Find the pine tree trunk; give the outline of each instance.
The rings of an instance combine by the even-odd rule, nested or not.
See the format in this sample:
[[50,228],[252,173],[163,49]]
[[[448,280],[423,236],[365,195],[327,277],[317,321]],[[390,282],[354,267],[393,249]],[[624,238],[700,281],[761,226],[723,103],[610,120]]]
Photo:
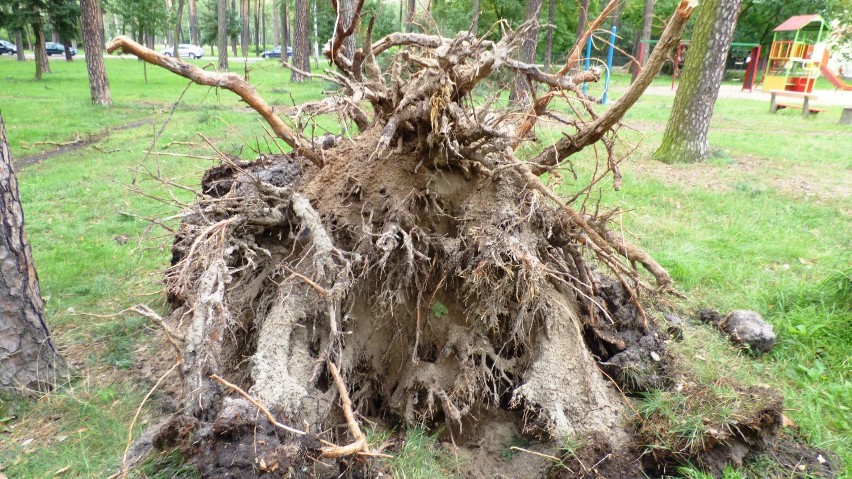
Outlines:
[[181,32],[182,16],[185,3],[185,0],[178,0],[176,14],[173,36],[174,36],[173,54],[175,58],[179,58],[179,48],[178,46],[181,41]]
[[70,369],[62,357],[57,353],[45,320],[44,307],[30,246],[24,230],[24,218],[4,124],[0,115],[0,390],[27,395],[32,395],[52,389],[55,385],[67,381]]
[[544,70],[548,72],[551,70],[552,58],[552,54],[553,34],[554,26],[553,24],[554,20],[555,0],[550,0],[549,2],[548,15],[545,58]]
[[589,0],[581,0],[578,21],[577,33],[576,37],[578,41],[585,32],[588,19]]
[[250,0],[240,0],[240,14],[242,29],[240,39],[240,51],[242,56],[246,57],[248,53],[248,46],[250,39],[250,18],[249,9]]
[[[352,23],[355,11],[354,0],[339,0],[339,7],[342,24],[347,27]],[[342,55],[348,59],[352,60],[356,47],[356,35],[349,35],[344,41]]]
[[[307,0],[295,0],[295,8],[293,40],[293,66],[303,71],[310,71],[310,56],[308,36],[308,4]],[[307,77],[294,71],[291,73],[291,81],[298,83],[303,83]]]
[[[237,36],[235,35],[231,37],[231,42],[232,54],[235,58],[237,55]],[[236,0],[231,0],[231,11],[237,12]],[[240,3],[240,13],[242,10],[242,3]]]
[[472,17],[471,33],[476,36],[478,33],[479,11],[480,9],[480,0],[473,0],[472,5]]
[[102,16],[98,0],[81,0],[82,32],[92,103],[96,105],[108,106],[112,104],[108,79],[105,69],[101,47],[103,42],[101,37],[102,27],[100,23]]
[[262,46],[261,51],[265,51],[267,42],[266,31],[266,2],[267,1],[263,0],[261,4],[261,30],[262,34],[261,36]]
[[218,69],[221,71],[228,71],[227,34],[227,0],[218,0],[217,6],[218,24]]
[[17,61],[21,62],[25,60],[25,54],[24,49],[23,36],[20,30],[15,32],[15,41],[17,52]]
[[260,28],[259,16],[260,8],[260,0],[255,0],[254,13],[253,20],[254,18],[254,40],[255,52],[256,56],[259,56],[260,52],[259,48],[260,38],[259,32]]
[[[643,19],[639,40],[634,49],[633,57],[639,59],[639,53],[643,47],[642,41],[651,39],[653,15],[654,4],[654,0],[645,0],[645,3]],[[632,68],[632,80],[635,80],[639,73],[640,68]],[[643,65],[647,57],[647,49],[642,60]]]
[[416,0],[407,0],[406,21],[406,31],[411,33],[414,29],[413,21],[416,11]]
[[33,49],[35,57],[36,70],[35,75],[35,80],[41,80],[44,73],[50,73],[50,68],[45,46],[45,39],[43,25],[39,6],[33,5],[33,13],[35,19],[32,24],[35,45],[33,45]]
[[667,163],[683,162],[688,163],[704,161],[710,152],[707,137],[714,106],[724,74],[726,60],[730,47],[741,0],[707,0],[699,6],[692,39],[670,116],[661,145],[655,153],[654,158]]
[[197,0],[189,0],[189,23],[191,43],[199,46],[201,45],[200,34],[198,23],[197,8]]
[[[520,61],[526,63],[531,64],[535,62],[535,56],[540,26],[538,25],[528,31],[524,37],[523,41],[519,50]],[[510,96],[510,100],[523,104],[530,104],[532,97],[532,87],[526,75],[516,75],[515,88]],[[525,22],[538,17],[541,8],[542,0],[527,0],[527,4],[525,18]]]
[[287,49],[291,46],[290,37],[290,31],[289,14],[287,2],[283,0],[281,7],[280,21],[281,23],[281,40],[280,40],[282,51],[282,58],[286,60],[289,63],[291,59],[287,55]]
[[[272,10],[273,16],[272,20],[273,40],[273,48],[277,47],[281,45],[280,40],[280,28],[279,11],[273,3]],[[282,58],[286,60],[286,51],[282,50]]]

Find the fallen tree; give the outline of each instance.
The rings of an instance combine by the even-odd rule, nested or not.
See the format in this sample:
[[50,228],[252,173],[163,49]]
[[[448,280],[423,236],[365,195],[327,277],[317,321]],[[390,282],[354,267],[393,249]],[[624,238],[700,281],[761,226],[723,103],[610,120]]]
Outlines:
[[[202,181],[202,196],[184,212],[166,281],[173,312],[164,325],[180,357],[185,392],[182,412],[149,432],[139,444],[163,448],[183,444],[206,476],[278,474],[304,457],[373,457],[356,415],[444,428],[452,441],[471,441],[489,418],[512,416],[526,433],[541,437],[604,435],[610,451],[630,450],[634,441],[627,423],[633,413],[622,391],[662,386],[658,380],[623,379],[637,350],[665,357],[662,332],[643,310],[642,297],[673,290],[669,273],[645,252],[606,227],[610,214],[585,211],[583,198],[608,174],[620,180],[615,146],[619,121],[651,82],[680,36],[695,4],[684,0],[677,8],[638,78],[614,105],[599,113],[579,85],[599,80],[596,71],[566,75],[579,58],[578,48],[569,55],[566,67],[554,75],[512,58],[531,22],[493,42],[462,31],[453,38],[417,33],[394,33],[373,43],[371,18],[366,27],[366,42],[350,59],[335,53],[358,26],[337,24],[330,60],[338,69],[314,76],[340,85],[340,94],[283,112],[271,107],[237,74],[209,72],[142,47],[124,36],[112,40],[107,51],[122,50],[199,83],[231,90],[261,114],[293,154],[267,155],[247,164],[222,154],[223,164],[208,171]],[[558,172],[574,154],[597,143],[605,150],[588,184],[576,185],[573,198],[559,198],[538,175]],[[482,85],[504,70],[548,88],[527,112],[499,109],[499,95]],[[563,137],[531,159],[517,156],[540,117],[568,125]],[[317,115],[332,113],[341,118],[343,135],[321,139],[304,137],[300,132]],[[556,99],[576,114],[569,120],[547,108]],[[661,376],[666,363],[657,361],[642,378]],[[613,0],[590,26],[594,29],[614,6]],[[125,461],[125,468],[142,456],[135,449]]]

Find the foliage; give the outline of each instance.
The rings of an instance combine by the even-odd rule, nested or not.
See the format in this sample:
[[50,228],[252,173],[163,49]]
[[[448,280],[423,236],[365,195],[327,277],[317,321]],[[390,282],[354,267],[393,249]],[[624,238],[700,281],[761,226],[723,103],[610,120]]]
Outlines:
[[[216,0],[205,0],[206,9],[202,11],[199,20],[199,26],[202,44],[216,45],[218,40],[218,17]],[[242,27],[236,11],[232,9],[228,8],[227,12],[226,27],[228,38],[240,36],[242,31]]]
[[152,34],[170,28],[169,21],[169,12],[164,2],[160,0],[107,0],[109,9],[116,14],[126,28],[128,28],[140,39],[142,34]]

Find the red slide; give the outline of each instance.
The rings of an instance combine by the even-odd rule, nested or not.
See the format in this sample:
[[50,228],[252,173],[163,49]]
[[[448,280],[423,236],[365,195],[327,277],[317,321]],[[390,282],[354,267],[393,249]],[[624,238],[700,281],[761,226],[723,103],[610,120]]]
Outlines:
[[838,74],[828,67],[829,56],[829,52],[826,48],[823,53],[823,57],[820,66],[821,73],[829,80],[829,82],[837,88],[846,91],[852,90],[852,85],[845,82]]
[[828,67],[828,65],[823,63],[821,66],[821,72],[829,81],[833,85],[837,88],[846,91],[852,90],[852,84],[847,83],[838,75],[834,71]]

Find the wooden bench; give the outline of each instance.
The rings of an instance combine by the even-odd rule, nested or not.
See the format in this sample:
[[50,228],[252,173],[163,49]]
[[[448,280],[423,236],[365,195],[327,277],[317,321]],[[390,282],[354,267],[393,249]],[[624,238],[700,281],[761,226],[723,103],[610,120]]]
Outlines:
[[[770,112],[774,114],[780,109],[787,108],[802,109],[802,115],[806,118],[812,114],[816,114],[821,112],[828,111],[824,108],[812,107],[809,102],[817,100],[817,95],[809,93],[798,92],[782,90],[770,90],[771,95]],[[778,101],[776,97],[797,98],[802,100],[802,104],[790,103],[782,103]]]

